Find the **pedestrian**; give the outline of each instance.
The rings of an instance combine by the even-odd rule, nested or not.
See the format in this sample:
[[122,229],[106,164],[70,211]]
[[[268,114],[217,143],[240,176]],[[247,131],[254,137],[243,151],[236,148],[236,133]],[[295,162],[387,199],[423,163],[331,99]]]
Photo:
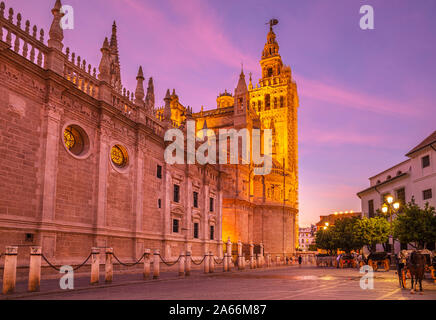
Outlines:
[[337,257],[337,268],[339,268],[339,264],[342,254],[339,254]]
[[302,262],[302,257],[303,256],[299,255],[298,260],[299,266],[301,266]]

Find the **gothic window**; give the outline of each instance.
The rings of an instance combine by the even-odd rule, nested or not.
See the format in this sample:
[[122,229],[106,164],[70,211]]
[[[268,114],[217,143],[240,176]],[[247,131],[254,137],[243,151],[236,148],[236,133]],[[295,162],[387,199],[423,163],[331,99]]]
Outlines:
[[270,94],[266,94],[265,97],[265,110],[270,110]]
[[283,108],[284,106],[284,98],[282,95],[280,98],[280,108]]
[[214,198],[210,197],[210,200],[209,211],[212,212],[214,211]]
[[126,166],[128,162],[128,157],[127,152],[125,148],[119,145],[115,145],[111,148],[111,152],[110,154],[112,162],[116,167],[122,168]]
[[275,110],[278,106],[278,102],[276,96],[274,99],[274,108]]
[[173,233],[179,233],[179,220],[177,219],[173,219]]
[[179,185],[174,185],[173,194],[173,201],[177,203],[179,202],[180,198],[180,189]]
[[76,156],[79,156],[83,154],[85,149],[86,133],[79,127],[75,125],[69,125],[71,126],[66,127],[63,134],[63,139],[64,145],[69,152]]
[[161,165],[157,165],[157,178],[162,179],[162,167]]
[[214,240],[214,226],[212,226],[214,225],[210,226],[210,240]]
[[261,112],[262,110],[262,101],[259,101],[258,104],[258,111]]
[[193,237],[196,239],[200,238],[199,237],[199,223],[197,222],[195,223],[194,224],[193,233]]
[[273,69],[272,68],[268,68],[268,77],[272,77],[273,75]]
[[193,192],[193,206],[194,208],[198,208],[198,192]]
[[252,109],[255,110],[256,108],[256,103],[253,101],[252,105]]

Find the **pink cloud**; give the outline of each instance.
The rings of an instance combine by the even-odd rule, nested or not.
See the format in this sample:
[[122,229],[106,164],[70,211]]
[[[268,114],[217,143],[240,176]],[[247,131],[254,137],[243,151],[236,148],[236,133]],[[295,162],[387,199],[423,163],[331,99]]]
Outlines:
[[362,145],[374,147],[385,146],[390,139],[386,136],[374,135],[367,133],[360,133],[356,131],[349,130],[346,128],[340,129],[342,128],[323,130],[311,128],[310,130],[307,130],[300,134],[300,141],[304,143],[318,144],[341,145],[345,144]]
[[[203,2],[197,0],[191,1],[171,1],[171,12],[175,13],[177,17],[177,22],[173,21],[167,13],[153,7],[150,3],[137,0],[122,0],[121,2],[129,8],[129,13],[140,17],[140,22],[144,29],[154,33],[160,39],[166,39],[164,42],[166,49],[162,54],[166,56],[171,53],[172,64],[179,63],[182,58],[184,63],[194,66],[199,64],[202,67],[206,64],[210,63],[210,59],[214,60],[218,63],[232,67],[239,68],[242,61],[248,69],[253,69],[258,67],[258,61],[249,55],[242,53],[239,48],[230,42],[220,27],[220,21],[214,12]],[[179,49],[184,54],[176,54]]]
[[299,91],[301,95],[321,101],[341,105],[350,108],[362,110],[382,114],[408,116],[418,116],[417,109],[411,108],[411,104],[405,104],[401,102],[378,97],[365,93],[358,92],[354,90],[314,80],[308,79],[302,76],[298,76]]

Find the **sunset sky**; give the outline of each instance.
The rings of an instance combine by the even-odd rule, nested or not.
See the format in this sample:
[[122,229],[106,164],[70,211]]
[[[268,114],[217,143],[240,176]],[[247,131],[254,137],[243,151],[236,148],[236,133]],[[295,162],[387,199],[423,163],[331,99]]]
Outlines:
[[[124,0],[63,0],[63,4],[72,5],[75,11],[75,30],[65,32],[64,44],[94,66],[98,67],[101,47],[105,36],[110,36],[113,19],[117,21],[123,84],[131,90],[135,89],[138,66],[143,65],[145,77],[154,76],[157,106],[164,104],[162,100],[166,90],[175,88],[182,104],[191,106],[196,112],[204,105],[205,110],[215,108],[217,94],[226,90],[233,92],[243,61],[245,73],[252,72],[255,83],[261,74],[259,62],[268,29],[265,23],[276,17],[280,22],[275,28],[283,61],[292,67],[293,78],[297,82],[300,100],[299,129],[300,225],[316,223],[321,215],[343,210],[360,211],[360,200],[355,194],[368,186],[369,177],[405,159],[404,155],[436,129],[436,1],[432,0],[364,0],[306,0],[260,1],[256,0],[230,1],[172,0],[168,1]],[[6,0],[6,8],[12,7],[32,23],[44,28],[48,36],[54,0]],[[373,5],[375,12],[375,30],[364,31],[359,28],[360,6],[366,4]]]

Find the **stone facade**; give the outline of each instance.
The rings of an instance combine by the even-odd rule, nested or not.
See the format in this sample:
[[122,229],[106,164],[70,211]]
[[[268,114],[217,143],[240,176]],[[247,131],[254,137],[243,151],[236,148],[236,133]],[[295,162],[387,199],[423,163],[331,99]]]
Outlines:
[[[232,106],[218,117],[192,113],[192,109],[183,107],[175,93],[167,93],[165,109],[155,109],[153,81],[151,77],[145,93],[142,68],[138,70],[136,90],[131,92],[122,87],[118,52],[117,29],[114,22],[111,37],[103,42],[99,67],[93,68],[63,44],[63,32],[59,25],[61,2],[57,0],[52,11],[53,20],[46,45],[43,31],[31,26],[12,10],[6,11],[4,3],[0,4],[0,148],[4,161],[0,169],[0,253],[8,245],[42,245],[44,254],[55,262],[76,263],[88,255],[92,246],[112,247],[119,257],[134,260],[141,256],[145,248],[160,249],[165,258],[177,257],[181,251],[191,250],[193,256],[202,256],[205,251],[213,251],[217,256],[222,256],[222,243],[229,235],[233,241],[264,243],[266,252],[287,254],[295,252],[298,223],[297,195],[296,90],[288,71],[285,83],[278,85],[285,96],[287,108],[277,109],[276,113],[283,123],[277,128],[293,128],[284,138],[292,147],[287,154],[279,142],[280,155],[285,154],[286,171],[278,160],[274,162],[273,172],[268,176],[253,176],[249,165],[167,165],[163,154],[167,144],[164,140],[165,130],[183,126],[187,113],[199,123],[206,122],[212,128],[227,121],[229,127],[235,126]],[[258,111],[251,110],[247,99],[245,111],[241,113],[238,128],[248,124],[260,127]],[[272,85],[262,84],[256,90],[273,90]],[[280,191],[286,183],[286,196]]]

